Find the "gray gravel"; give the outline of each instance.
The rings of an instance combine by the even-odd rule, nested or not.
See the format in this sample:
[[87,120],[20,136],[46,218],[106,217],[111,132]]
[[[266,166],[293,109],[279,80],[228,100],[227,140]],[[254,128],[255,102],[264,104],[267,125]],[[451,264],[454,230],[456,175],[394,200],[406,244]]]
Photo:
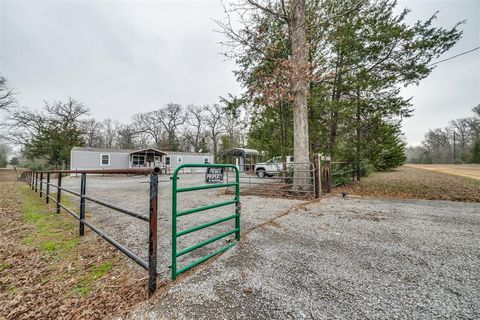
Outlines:
[[[147,215],[149,198],[149,178],[145,176],[135,176],[131,177],[121,176],[87,176],[87,195],[105,201],[116,204]],[[148,252],[148,224],[142,221],[91,202],[87,202],[87,218],[116,240],[125,245],[145,260]],[[158,219],[158,268],[160,280],[166,280],[170,279],[169,268],[171,261],[171,182],[168,176],[160,176],[158,204],[159,208]],[[262,223],[301,203],[299,200],[285,199],[269,199],[251,196],[241,196],[242,207],[241,222],[242,232],[247,232]],[[233,195],[226,195],[217,189],[182,193],[178,197],[179,211],[233,199]],[[178,218],[178,230],[182,230],[208,222],[234,213],[234,205],[197,213]],[[180,237],[178,243],[178,251],[192,245],[234,228],[234,220]],[[227,244],[234,235],[196,250],[180,259],[178,263],[179,268]],[[180,175],[179,187],[203,184],[204,174],[186,174]],[[79,192],[80,179],[73,177],[63,178],[63,187]],[[78,203],[78,198],[72,195],[71,199]]]
[[[332,197],[296,210],[250,232],[243,238],[242,242],[212,262],[199,268],[195,272],[180,279],[164,293],[138,307],[131,317],[139,319],[480,319],[480,205],[445,201],[387,200],[364,198],[342,198]],[[253,208],[251,215],[262,214],[283,201],[273,200],[264,208]],[[251,199],[252,203],[264,205],[263,201]],[[256,223],[246,222],[250,227]]]

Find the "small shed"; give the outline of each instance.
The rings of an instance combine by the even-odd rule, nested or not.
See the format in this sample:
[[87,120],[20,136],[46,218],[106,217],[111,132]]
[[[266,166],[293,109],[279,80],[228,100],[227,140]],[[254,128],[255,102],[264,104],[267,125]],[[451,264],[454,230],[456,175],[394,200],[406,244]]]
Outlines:
[[253,171],[256,163],[258,162],[260,156],[260,152],[254,149],[240,148],[230,148],[221,152],[222,163],[230,163],[238,166],[240,171]]

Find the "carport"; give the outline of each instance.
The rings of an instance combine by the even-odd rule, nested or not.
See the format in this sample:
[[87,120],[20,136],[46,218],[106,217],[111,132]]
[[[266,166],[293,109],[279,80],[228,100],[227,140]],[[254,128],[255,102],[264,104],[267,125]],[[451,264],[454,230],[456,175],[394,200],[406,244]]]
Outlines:
[[260,152],[254,149],[240,148],[230,148],[221,152],[221,157],[222,163],[228,163],[236,165],[240,171],[253,171],[256,163],[257,163],[260,156]]

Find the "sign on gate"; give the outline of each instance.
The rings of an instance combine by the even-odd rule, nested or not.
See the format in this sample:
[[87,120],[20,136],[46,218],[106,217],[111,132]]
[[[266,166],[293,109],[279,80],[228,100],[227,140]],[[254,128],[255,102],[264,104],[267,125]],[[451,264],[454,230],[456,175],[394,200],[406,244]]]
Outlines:
[[224,169],[223,167],[207,167],[205,179],[206,184],[207,183],[223,183]]

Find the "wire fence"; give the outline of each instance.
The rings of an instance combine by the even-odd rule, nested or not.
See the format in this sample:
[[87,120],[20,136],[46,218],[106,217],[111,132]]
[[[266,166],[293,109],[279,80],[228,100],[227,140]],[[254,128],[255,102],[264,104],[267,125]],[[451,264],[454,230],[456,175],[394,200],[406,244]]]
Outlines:
[[[266,166],[254,166],[256,167],[237,165],[239,171],[240,191],[242,195],[257,195],[273,197],[304,198],[311,198],[315,196],[315,166],[311,163],[284,163],[280,162]],[[233,180],[233,171],[227,170],[226,180]]]

